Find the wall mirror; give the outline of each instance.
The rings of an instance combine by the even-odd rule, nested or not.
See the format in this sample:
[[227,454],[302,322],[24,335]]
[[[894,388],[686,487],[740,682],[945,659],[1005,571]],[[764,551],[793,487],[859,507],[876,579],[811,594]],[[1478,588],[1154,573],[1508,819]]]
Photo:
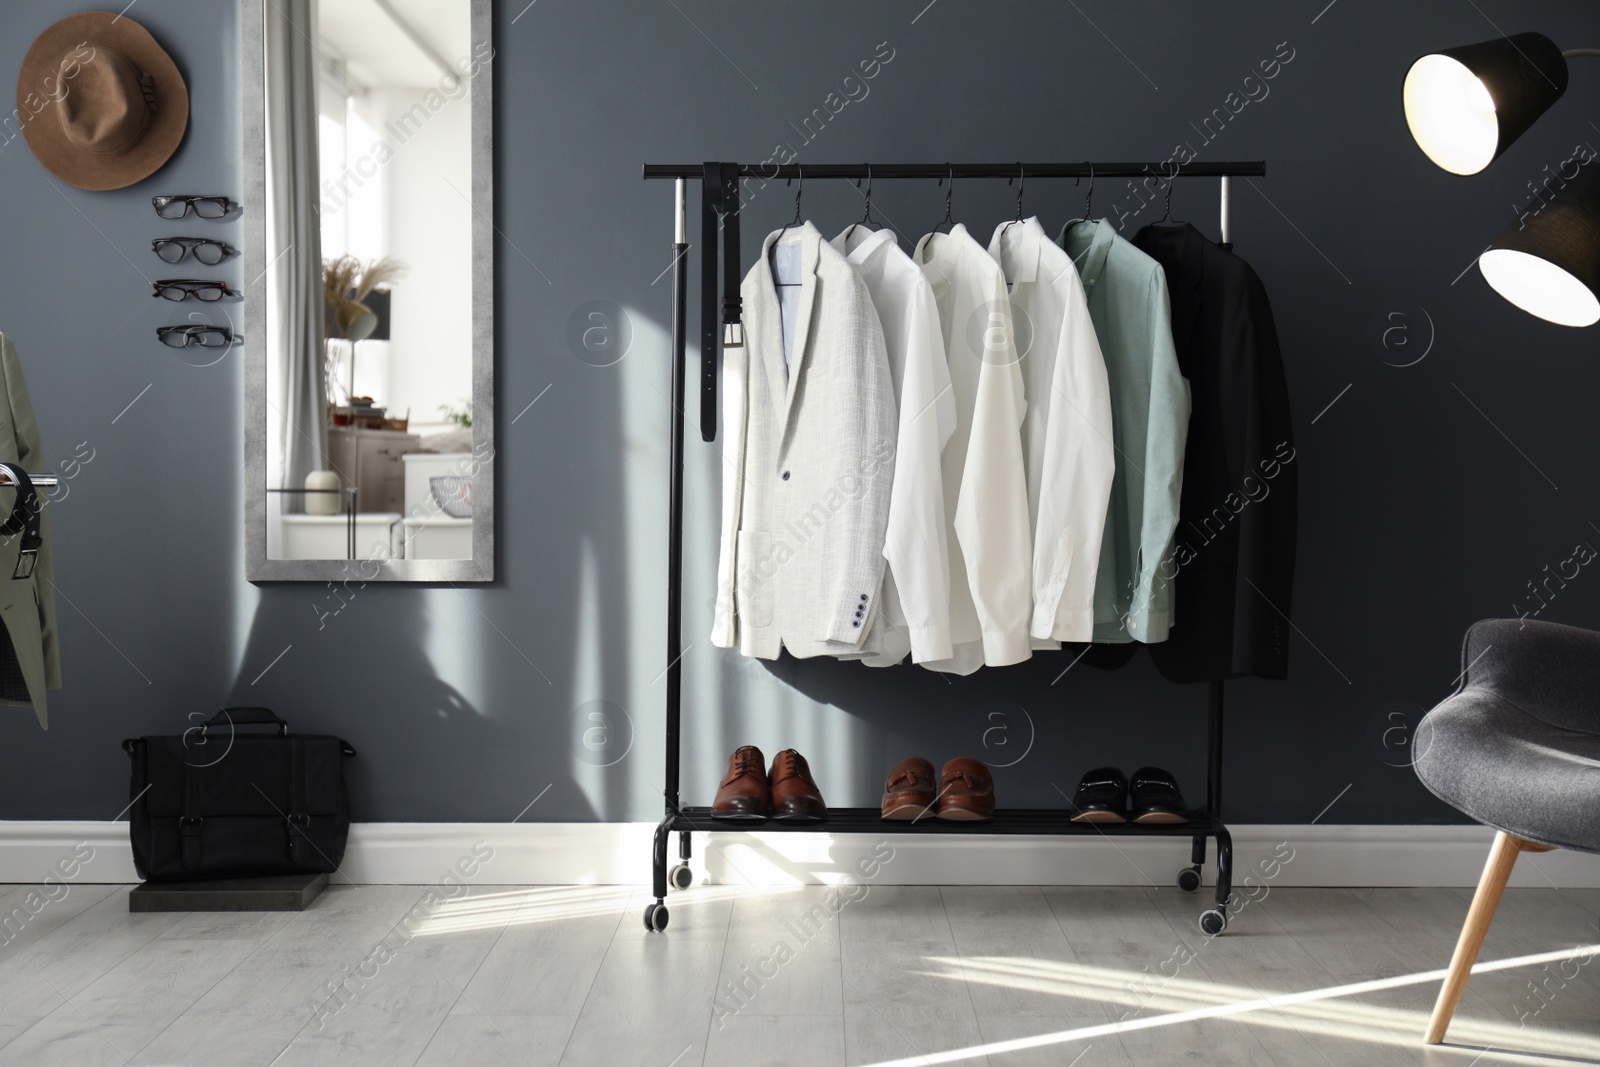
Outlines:
[[245,172],[241,224],[245,357],[246,577],[251,580],[386,581],[486,581],[492,579],[494,494],[491,0],[241,0]]

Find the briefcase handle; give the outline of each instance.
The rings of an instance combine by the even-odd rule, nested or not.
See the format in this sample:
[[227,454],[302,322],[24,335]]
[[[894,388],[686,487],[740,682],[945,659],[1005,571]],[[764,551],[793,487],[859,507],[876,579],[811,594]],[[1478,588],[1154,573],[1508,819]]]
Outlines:
[[201,726],[200,731],[201,737],[205,736],[209,727],[227,724],[235,726],[244,725],[277,725],[279,736],[288,736],[290,726],[269,708],[254,706],[224,708]]
[[[227,723],[233,725],[277,725],[279,737],[288,737],[288,724],[269,709],[262,707],[234,707],[223,709],[200,727],[200,732],[203,737],[210,726]],[[120,745],[131,756],[135,756],[138,747],[142,742],[143,738],[128,738]],[[341,753],[347,757],[357,756],[356,750],[347,742],[340,739]]]

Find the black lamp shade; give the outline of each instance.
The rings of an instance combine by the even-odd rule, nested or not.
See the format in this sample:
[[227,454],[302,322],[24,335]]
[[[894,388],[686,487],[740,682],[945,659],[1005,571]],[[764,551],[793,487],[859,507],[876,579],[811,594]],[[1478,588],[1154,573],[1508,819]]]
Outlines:
[[1427,155],[1443,169],[1459,174],[1474,174],[1484,169],[1518,138],[1564,93],[1568,83],[1567,64],[1558,47],[1541,33],[1524,33],[1423,55],[1408,69],[1403,92],[1406,118],[1414,139]]
[[377,317],[377,324],[367,340],[391,340],[391,303],[392,291],[388,289],[372,289],[362,301]]
[[1569,326],[1589,326],[1600,320],[1600,168],[1584,168],[1547,201],[1537,200],[1521,218],[1506,227],[1479,260],[1480,271],[1494,289],[1518,307],[1548,321]]

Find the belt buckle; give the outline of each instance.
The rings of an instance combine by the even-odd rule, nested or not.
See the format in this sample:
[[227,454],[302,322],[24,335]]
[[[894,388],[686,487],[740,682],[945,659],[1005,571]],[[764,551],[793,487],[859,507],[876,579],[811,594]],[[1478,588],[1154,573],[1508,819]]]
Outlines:
[[37,562],[39,549],[35,548],[24,548],[20,551],[12,577],[13,580],[21,580],[29,578],[33,575]]
[[723,330],[723,346],[727,348],[744,347],[744,334],[742,322],[724,323]]

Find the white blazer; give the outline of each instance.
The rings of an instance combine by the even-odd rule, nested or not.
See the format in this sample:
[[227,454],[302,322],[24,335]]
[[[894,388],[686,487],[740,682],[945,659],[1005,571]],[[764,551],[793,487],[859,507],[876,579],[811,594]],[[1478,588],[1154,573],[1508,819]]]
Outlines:
[[957,426],[943,454],[945,503],[955,543],[950,551],[952,658],[923,664],[930,669],[968,675],[981,666],[1005,666],[1030,658],[1029,626],[1032,613],[1030,522],[1021,440],[1025,401],[1005,281],[997,262],[958,223],[948,235],[933,233],[919,241],[914,257],[932,287],[940,318],[957,412]]
[[1022,428],[1032,534],[1032,635],[1034,648],[1058,648],[1060,641],[1091,641],[1094,635],[1094,595],[1107,510],[1115,471],[1111,401],[1108,374],[1077,269],[1068,255],[1048,237],[1035,217],[997,227],[988,249],[1005,273],[1019,341],[1027,409]]
[[941,455],[956,426],[956,409],[933,291],[919,268],[897,244],[892,231],[851,226],[831,242],[861,274],[882,324],[892,380],[900,413],[885,549],[886,567],[874,629],[880,631],[881,653],[863,658],[868,666],[891,666],[904,660],[908,652],[915,663],[951,658],[950,569]]
[[[745,310],[745,346],[725,350],[723,514],[712,641],[725,648],[736,644],[744,655],[774,660],[784,648],[798,658],[872,651],[865,639],[877,611],[895,458],[896,412],[882,328],[862,278],[810,223],[769,235],[740,289]],[[800,248],[800,290],[789,357],[785,359],[783,321],[768,255],[778,240]]]

